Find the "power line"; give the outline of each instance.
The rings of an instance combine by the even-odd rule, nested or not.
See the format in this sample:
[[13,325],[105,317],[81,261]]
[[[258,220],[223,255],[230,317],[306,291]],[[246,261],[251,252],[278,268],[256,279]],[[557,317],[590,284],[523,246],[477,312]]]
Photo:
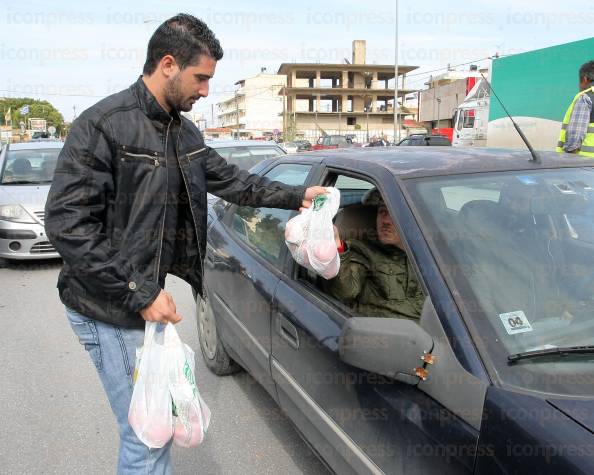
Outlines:
[[[489,57],[478,59],[467,62],[454,65],[448,65],[448,66],[429,71],[425,71],[413,74],[407,74],[407,78],[413,77],[430,74],[431,73],[438,72],[446,70],[446,71],[456,67],[469,65],[475,63],[480,62],[491,59],[494,57]],[[498,57],[503,57],[502,55]]]

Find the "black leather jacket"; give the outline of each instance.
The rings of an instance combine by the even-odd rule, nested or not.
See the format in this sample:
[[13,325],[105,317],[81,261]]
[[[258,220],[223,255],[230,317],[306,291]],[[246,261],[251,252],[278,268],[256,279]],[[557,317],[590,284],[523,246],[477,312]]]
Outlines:
[[[59,158],[46,206],[45,225],[47,235],[65,262],[58,281],[59,296],[64,304],[89,317],[119,326],[140,328],[145,324],[138,311],[151,303],[159,293],[158,276],[164,228],[165,194],[167,189],[166,150],[166,137],[172,118],[158,103],[140,78],[131,88],[108,97],[85,111],[73,124]],[[202,273],[206,242],[207,191],[239,205],[299,209],[304,193],[304,187],[288,186],[247,172],[229,164],[212,149],[206,146],[199,131],[189,120],[183,118],[176,142],[179,162],[189,199],[189,212],[181,216],[176,230],[183,238],[178,240],[174,274],[188,282],[198,293],[202,294]]]

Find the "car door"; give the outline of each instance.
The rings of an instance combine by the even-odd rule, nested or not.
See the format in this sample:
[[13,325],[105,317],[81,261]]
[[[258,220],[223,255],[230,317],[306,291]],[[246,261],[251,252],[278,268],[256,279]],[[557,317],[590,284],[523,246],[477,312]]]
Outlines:
[[[478,430],[431,396],[432,392],[352,367],[342,362],[338,354],[338,338],[345,321],[353,315],[350,310],[323,294],[315,284],[311,274],[300,270],[289,258],[286,276],[281,277],[275,295],[272,311],[272,375],[277,387],[280,405],[306,437],[337,473],[389,473],[424,474],[437,473],[442,474],[472,473],[475,449],[478,439]],[[436,327],[439,323],[431,301],[427,299],[422,317]],[[408,238],[412,242],[419,238],[418,231],[411,223],[407,223]],[[355,193],[357,189],[342,189],[336,182],[344,197]],[[455,390],[444,385],[446,396],[454,396]],[[460,371],[457,366],[452,372]]]
[[[270,375],[269,361],[270,351],[270,306],[280,273],[279,267],[284,261],[286,249],[284,242],[284,225],[294,211],[288,210],[231,205],[227,210],[221,222],[215,223],[209,230],[209,237],[205,262],[207,273],[206,284],[211,304],[217,320],[217,330],[235,358],[276,398],[276,393]],[[278,164],[265,174],[268,178],[292,185],[299,185],[304,183],[312,166],[307,164]]]

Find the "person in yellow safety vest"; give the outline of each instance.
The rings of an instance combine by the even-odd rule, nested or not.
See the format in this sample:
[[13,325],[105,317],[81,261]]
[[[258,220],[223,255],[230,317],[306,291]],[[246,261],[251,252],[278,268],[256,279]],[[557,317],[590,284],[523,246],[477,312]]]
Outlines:
[[579,72],[580,82],[579,81],[580,92],[576,96],[569,107],[565,116],[563,122],[558,145],[556,151],[562,153],[564,152],[577,154],[594,159],[594,60],[582,65]]

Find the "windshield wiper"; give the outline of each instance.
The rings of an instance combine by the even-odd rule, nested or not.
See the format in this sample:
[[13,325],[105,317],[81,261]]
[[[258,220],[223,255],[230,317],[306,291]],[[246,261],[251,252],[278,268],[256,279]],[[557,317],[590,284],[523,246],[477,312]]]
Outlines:
[[512,364],[520,360],[553,355],[564,356],[574,354],[594,354],[594,346],[576,346],[574,347],[559,347],[537,350],[522,352],[508,356],[508,364]]

